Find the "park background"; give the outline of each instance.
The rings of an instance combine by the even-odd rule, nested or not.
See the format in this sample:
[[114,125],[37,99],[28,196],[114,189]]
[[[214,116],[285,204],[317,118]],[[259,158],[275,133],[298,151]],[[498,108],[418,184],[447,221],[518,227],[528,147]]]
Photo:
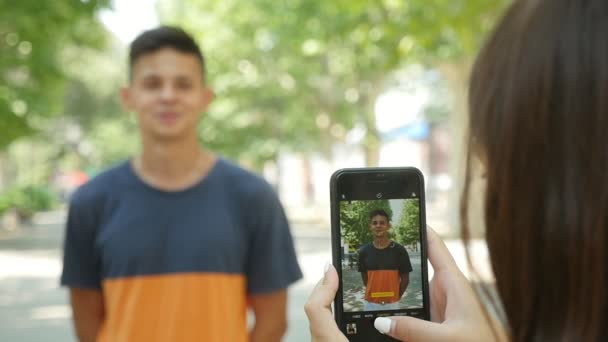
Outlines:
[[[312,287],[322,273],[322,266],[329,258],[329,175],[341,167],[384,166],[416,166],[426,175],[427,220],[443,237],[466,273],[461,244],[457,243],[459,194],[462,184],[468,74],[476,52],[509,1],[501,0],[347,0],[322,1],[300,0],[25,0],[16,2],[0,1],[0,340],[39,341],[73,341],[66,292],[58,287],[66,202],[75,189],[102,170],[138,152],[137,129],[132,115],[123,111],[118,100],[118,88],[126,82],[127,45],[140,31],[162,24],[178,24],[193,34],[200,43],[207,60],[207,80],[218,96],[201,121],[199,129],[201,143],[266,178],[275,188],[287,210],[305,278],[290,291],[288,341],[309,341],[310,337],[302,307]],[[475,240],[472,250],[484,280],[492,281],[483,240]],[[474,221],[475,237],[483,238],[483,227]]]

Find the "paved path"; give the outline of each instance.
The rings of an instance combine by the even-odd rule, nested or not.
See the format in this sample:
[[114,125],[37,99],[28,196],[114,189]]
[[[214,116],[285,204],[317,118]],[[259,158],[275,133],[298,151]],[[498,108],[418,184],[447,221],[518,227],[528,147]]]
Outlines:
[[[18,341],[23,342],[46,341],[50,342],[61,341],[75,341],[71,325],[71,314],[67,299],[67,292],[58,286],[58,280],[61,269],[61,247],[63,235],[63,216],[60,212],[40,217],[37,227],[24,229],[17,233],[0,235],[0,341]],[[321,275],[324,264],[330,259],[329,231],[323,230],[310,226],[296,225],[293,230],[299,258],[305,277],[291,288],[289,299],[289,330],[285,341],[310,341],[307,321],[302,308],[313,286]]]
[[[45,341],[49,342],[62,341],[74,341],[71,324],[71,313],[68,304],[66,291],[58,287],[58,279],[61,268],[61,249],[64,217],[62,213],[53,213],[40,216],[35,228],[26,228],[15,234],[0,233],[0,341],[17,341],[24,342]],[[305,277],[292,287],[289,294],[289,328],[285,341],[294,342],[311,341],[303,306],[310,292],[322,274],[323,267],[330,259],[330,230],[308,225],[296,225],[293,230],[299,261]],[[457,261],[461,266],[465,265],[463,250],[459,242],[449,242],[448,246],[456,256]],[[485,261],[485,246],[477,241],[473,247],[475,260]]]

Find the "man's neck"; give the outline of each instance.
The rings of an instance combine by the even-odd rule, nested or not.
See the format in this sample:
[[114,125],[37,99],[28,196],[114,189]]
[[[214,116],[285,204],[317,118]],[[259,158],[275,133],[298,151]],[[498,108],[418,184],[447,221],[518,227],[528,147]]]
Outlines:
[[390,240],[386,236],[384,237],[378,237],[374,238],[373,244],[375,248],[382,249],[387,248],[390,243]]
[[144,139],[141,155],[135,157],[133,161],[133,166],[137,174],[143,181],[156,188],[168,191],[175,191],[187,188],[197,183],[204,178],[215,163],[215,156],[211,153],[201,148],[195,136],[194,138],[171,141],[149,141],[152,139]]

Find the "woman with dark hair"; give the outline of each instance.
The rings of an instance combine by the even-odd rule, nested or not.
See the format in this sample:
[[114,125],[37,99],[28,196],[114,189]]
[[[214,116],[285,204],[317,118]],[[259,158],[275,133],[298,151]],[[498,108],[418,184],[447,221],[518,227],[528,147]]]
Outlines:
[[[484,217],[487,244],[501,304],[490,302],[491,309],[486,308],[457,267],[444,245],[432,230],[428,229],[429,258],[435,270],[435,276],[431,284],[431,323],[408,317],[377,318],[376,329],[398,339],[409,341],[608,341],[608,335],[608,167],[608,149],[605,145],[608,123],[608,0],[520,0],[513,3],[479,54],[471,75],[469,97],[469,150],[465,183],[461,204],[462,236],[466,243],[469,237],[468,216],[469,191],[475,158],[480,160],[485,176]],[[337,276],[332,266],[315,289],[306,306],[314,341],[336,341],[344,338],[331,318],[330,305],[338,285]],[[506,317],[505,325],[499,324],[491,312],[503,307]]]

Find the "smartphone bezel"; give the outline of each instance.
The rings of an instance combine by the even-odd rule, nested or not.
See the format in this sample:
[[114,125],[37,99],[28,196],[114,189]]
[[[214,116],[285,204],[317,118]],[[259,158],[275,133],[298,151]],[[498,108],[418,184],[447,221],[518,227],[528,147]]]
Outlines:
[[[330,179],[331,229],[332,261],[338,273],[340,281],[339,286],[334,302],[334,313],[335,319],[340,329],[345,333],[344,323],[342,276],[342,266],[340,220],[340,200],[339,196],[344,192],[340,183],[342,177],[347,176],[349,177],[360,178],[363,183],[369,182],[369,187],[373,186],[373,179],[388,179],[389,184],[392,184],[394,189],[397,184],[393,184],[398,177],[393,177],[397,175],[406,179],[408,188],[415,182],[419,200],[421,227],[420,231],[421,237],[421,268],[423,280],[422,282],[423,300],[423,315],[422,319],[430,320],[430,306],[427,258],[426,215],[424,178],[421,171],[414,167],[380,167],[378,168],[355,168],[341,169],[334,172]],[[384,188],[391,187],[384,184]]]

